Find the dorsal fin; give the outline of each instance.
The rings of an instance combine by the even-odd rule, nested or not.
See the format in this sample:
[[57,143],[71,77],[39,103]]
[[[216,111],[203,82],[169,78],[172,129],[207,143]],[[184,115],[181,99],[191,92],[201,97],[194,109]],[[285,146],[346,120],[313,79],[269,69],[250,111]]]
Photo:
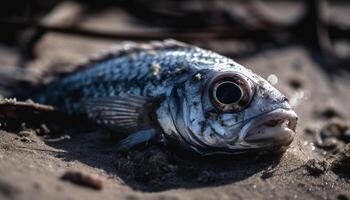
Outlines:
[[146,43],[140,43],[128,41],[121,44],[113,48],[109,49],[105,51],[99,52],[91,56],[77,64],[67,67],[73,71],[71,71],[60,73],[58,76],[61,78],[69,74],[76,73],[80,72],[80,71],[88,68],[96,63],[113,58],[125,55],[132,55],[133,53],[137,53],[141,51],[154,51],[162,49],[167,49],[184,47],[188,47],[191,45],[184,43],[171,39],[167,39],[162,41],[153,41]]

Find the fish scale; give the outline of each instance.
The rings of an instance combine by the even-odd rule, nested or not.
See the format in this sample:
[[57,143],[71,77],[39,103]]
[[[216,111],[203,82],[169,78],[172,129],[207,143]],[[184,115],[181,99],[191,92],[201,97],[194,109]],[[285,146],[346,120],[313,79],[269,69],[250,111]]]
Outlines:
[[[160,79],[169,75],[176,68],[185,65],[188,61],[197,57],[201,57],[207,61],[213,61],[218,58],[223,57],[210,51],[204,51],[198,48],[180,47],[175,47],[164,50],[152,50],[152,54],[145,52],[139,52],[131,58],[129,54],[126,54],[121,57],[113,58],[109,58],[91,66],[87,65],[86,70],[70,76],[62,80],[57,81],[47,88],[47,90],[34,98],[38,102],[53,105],[70,113],[78,113],[82,110],[76,110],[78,104],[91,98],[95,98],[99,97],[112,95],[127,91],[136,94],[146,94],[153,95],[148,91],[143,91],[144,88],[152,88],[152,90],[159,90],[163,92],[167,90],[162,84],[164,81],[158,81],[157,76],[153,76],[151,72],[151,64],[160,64]],[[82,91],[81,98],[70,98],[75,91]],[[55,100],[65,98],[64,104]],[[139,90],[133,89],[132,85],[137,85]],[[119,84],[126,85],[123,87],[118,87]],[[158,87],[152,83],[158,84]],[[53,93],[51,91],[59,91]],[[176,75],[181,77],[181,74]]]

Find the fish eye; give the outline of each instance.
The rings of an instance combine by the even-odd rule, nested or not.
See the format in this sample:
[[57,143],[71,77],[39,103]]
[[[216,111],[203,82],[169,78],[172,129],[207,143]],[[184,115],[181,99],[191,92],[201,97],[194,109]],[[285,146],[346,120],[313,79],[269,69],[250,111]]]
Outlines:
[[228,104],[237,103],[242,97],[243,93],[241,88],[235,83],[231,81],[224,81],[214,86],[213,96],[215,99],[217,101],[223,104]]
[[245,108],[250,102],[252,98],[253,94],[253,87],[251,83],[247,79],[242,76],[238,74],[230,73],[224,73],[226,74],[221,74],[213,78],[210,83],[209,93],[212,104],[218,109],[225,112],[238,112]]

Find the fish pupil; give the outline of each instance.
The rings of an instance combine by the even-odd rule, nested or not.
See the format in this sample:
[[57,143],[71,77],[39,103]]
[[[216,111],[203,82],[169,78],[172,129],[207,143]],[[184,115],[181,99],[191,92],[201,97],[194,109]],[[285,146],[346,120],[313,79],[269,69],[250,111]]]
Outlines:
[[217,94],[215,94],[218,101],[223,104],[230,104],[238,102],[242,97],[242,93],[241,89],[238,85],[233,82],[229,81],[221,83],[217,88],[216,93]]

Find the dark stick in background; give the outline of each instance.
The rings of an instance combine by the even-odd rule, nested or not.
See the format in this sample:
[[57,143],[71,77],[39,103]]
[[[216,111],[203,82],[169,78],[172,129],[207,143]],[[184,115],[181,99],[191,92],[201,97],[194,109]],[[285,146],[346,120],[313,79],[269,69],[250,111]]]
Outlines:
[[[260,25],[255,27],[244,23],[237,26],[238,20],[231,15],[225,14],[226,12],[218,7],[210,11],[210,15],[206,16],[210,19],[211,16],[225,16],[214,19],[222,19],[224,22],[217,22],[225,25],[211,27],[212,22],[203,23],[204,29],[195,26],[183,28],[175,27],[174,28],[164,27],[164,31],[132,32],[115,32],[101,31],[83,28],[79,28],[71,25],[58,25],[54,23],[43,23],[42,20],[14,19],[0,19],[0,24],[4,29],[17,30],[23,30],[20,44],[22,55],[22,61],[21,65],[27,61],[34,58],[33,48],[35,45],[45,33],[52,32],[98,38],[116,40],[133,40],[137,41],[150,40],[159,40],[167,38],[172,38],[188,42],[202,40],[220,40],[231,39],[252,40],[257,43],[271,43],[277,45],[282,45],[294,42],[305,44],[329,57],[336,57],[332,50],[332,45],[331,40],[342,39],[349,39],[350,35],[350,29],[345,27],[340,27],[327,21],[324,10],[326,7],[326,0],[304,0],[303,3],[305,13],[292,24],[282,25],[284,24],[277,24],[267,18],[254,7],[254,1],[249,1],[250,7],[245,7],[250,9],[254,16],[260,18]],[[201,14],[205,16],[207,12],[202,13],[196,13],[197,17]],[[145,9],[143,12],[149,13],[153,11]],[[176,19],[176,15],[165,13]],[[179,19],[184,19],[184,15],[180,15]],[[155,15],[159,15],[163,13],[152,13]],[[215,1],[215,5],[219,3]]]

